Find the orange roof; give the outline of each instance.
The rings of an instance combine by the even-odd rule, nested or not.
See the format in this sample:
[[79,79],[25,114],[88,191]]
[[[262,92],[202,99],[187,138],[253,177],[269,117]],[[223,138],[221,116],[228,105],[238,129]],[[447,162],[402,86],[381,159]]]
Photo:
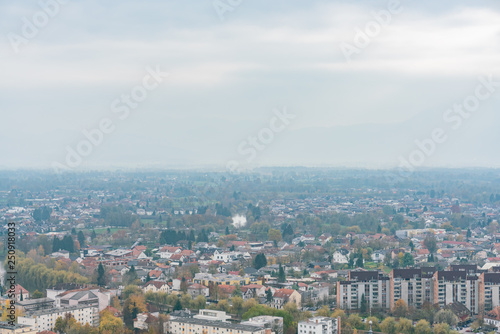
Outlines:
[[291,289],[279,289],[275,291],[274,296],[274,297],[281,298],[287,298],[291,296],[295,290]]

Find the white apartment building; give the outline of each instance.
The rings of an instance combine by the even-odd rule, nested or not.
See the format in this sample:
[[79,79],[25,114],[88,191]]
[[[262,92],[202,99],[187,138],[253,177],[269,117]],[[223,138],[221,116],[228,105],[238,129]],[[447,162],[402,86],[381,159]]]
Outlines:
[[390,308],[390,282],[389,277],[383,275],[376,271],[350,271],[348,281],[337,281],[337,307],[344,309],[360,309],[362,304],[363,298],[366,302],[367,307],[374,308]]
[[99,312],[97,307],[91,306],[77,306],[75,307],[46,309],[44,310],[29,312],[22,316],[18,316],[18,324],[31,326],[38,332],[46,330],[51,330],[54,328],[57,318],[62,317],[69,313],[74,317],[77,322],[83,325],[88,324],[92,326],[99,326]]
[[313,317],[315,318],[310,318],[305,321],[298,322],[298,334],[335,334],[339,333],[337,319],[326,317]]

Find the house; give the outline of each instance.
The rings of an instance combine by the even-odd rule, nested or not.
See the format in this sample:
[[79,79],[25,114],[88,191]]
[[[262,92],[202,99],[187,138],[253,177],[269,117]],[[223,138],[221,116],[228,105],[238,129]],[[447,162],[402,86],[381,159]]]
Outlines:
[[161,257],[160,258],[170,259],[170,258],[172,255],[180,253],[182,250],[182,248],[180,247],[164,246],[158,251],[157,255]]
[[348,259],[347,256],[342,254],[341,252],[337,251],[333,253],[332,258],[332,262],[335,263],[342,264],[346,264],[348,263]]
[[289,302],[294,302],[297,306],[299,309],[301,306],[301,297],[300,293],[292,289],[279,289],[275,291],[273,295],[273,299],[271,303],[271,307],[274,308],[278,309],[282,309],[285,304]]
[[159,323],[159,314],[160,313],[157,312],[153,313],[143,313],[137,314],[136,320],[135,318],[134,320],[134,329],[149,331],[154,326]]
[[377,263],[383,262],[385,258],[385,252],[383,251],[376,251],[371,254],[371,256],[372,260]]
[[484,318],[484,322],[489,325],[497,328],[497,332],[500,331],[500,306],[497,306],[492,310],[486,313],[485,317]]
[[151,292],[156,293],[158,292],[171,293],[172,290],[168,283],[160,281],[149,281],[144,285],[142,289],[144,293]]
[[209,295],[209,288],[205,286],[198,283],[194,283],[187,288],[187,292],[194,298],[200,295],[206,297],[210,296]]
[[19,284],[16,284],[15,287],[15,295],[18,302],[27,299],[31,298],[30,297],[29,291],[27,290]]

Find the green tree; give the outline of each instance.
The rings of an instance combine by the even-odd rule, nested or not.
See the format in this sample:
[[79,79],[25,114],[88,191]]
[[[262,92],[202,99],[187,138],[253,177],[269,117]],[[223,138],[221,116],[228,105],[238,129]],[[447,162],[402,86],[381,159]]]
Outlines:
[[254,260],[254,268],[259,269],[263,267],[267,266],[267,259],[265,255],[266,254],[260,253],[258,254],[257,254]]
[[405,253],[403,257],[402,262],[403,267],[407,267],[415,265],[414,264],[414,259],[411,253]]
[[85,237],[83,232],[81,231],[79,231],[77,236],[80,246],[80,248],[84,248],[85,246]]
[[458,319],[454,313],[450,310],[439,310],[434,316],[434,322],[437,323],[446,323],[450,326],[456,326],[458,322]]
[[104,287],[106,284],[106,280],[105,269],[102,263],[100,262],[98,266],[97,273],[97,284],[102,287]]
[[395,334],[396,332],[396,322],[394,318],[392,317],[387,317],[381,322],[380,327],[381,331],[387,334]]
[[[354,314],[349,315],[348,321],[350,325],[354,328],[358,329],[362,329],[363,326],[362,319],[358,314],[352,313]],[[326,304],[325,306],[327,307]]]
[[37,290],[35,290],[32,295],[31,294],[32,299],[36,299],[43,298],[44,294],[43,296],[43,293]]
[[415,334],[431,334],[432,330],[429,322],[423,319],[417,322],[415,326]]
[[285,283],[286,281],[286,275],[284,270],[281,264],[279,266],[278,278],[277,279],[278,283]]
[[444,323],[439,323],[434,325],[433,330],[434,334],[449,334],[450,329],[448,324]]
[[400,318],[398,323],[397,325],[397,329],[398,333],[412,334],[414,329],[413,326],[412,321],[408,319],[404,318]]

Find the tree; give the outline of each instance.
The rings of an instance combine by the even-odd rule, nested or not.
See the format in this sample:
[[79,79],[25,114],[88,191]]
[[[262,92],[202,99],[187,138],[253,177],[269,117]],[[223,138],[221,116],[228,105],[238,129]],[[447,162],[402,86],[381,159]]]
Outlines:
[[278,229],[270,228],[268,232],[268,240],[273,241],[280,242],[282,239],[282,235],[280,231]]
[[396,322],[394,318],[392,317],[387,317],[381,322],[380,327],[381,331],[387,334],[395,334],[396,332]]
[[316,315],[323,317],[329,317],[330,315],[330,310],[328,306],[326,305],[323,306],[323,307],[319,309],[316,313]]
[[100,316],[99,327],[99,331],[102,333],[120,333],[123,329],[124,325],[122,320],[120,318],[116,317],[110,312],[106,310],[105,310],[101,312]]
[[105,269],[102,263],[100,262],[98,266],[97,273],[97,285],[103,287],[107,284],[106,283]]
[[266,300],[269,304],[270,303],[273,301],[273,294],[270,288],[269,287],[266,291]]
[[285,283],[286,281],[286,275],[284,270],[281,264],[279,266],[278,278],[277,279],[278,283]]
[[136,294],[132,294],[125,300],[123,308],[123,317],[125,325],[130,328],[133,328],[133,322],[137,315],[137,314],[142,313],[147,311],[144,298],[142,295]]
[[434,234],[435,233],[428,233],[425,238],[424,240],[424,244],[431,254],[435,252],[437,249],[437,240]]
[[411,320],[404,318],[400,318],[398,323],[397,326],[397,332],[400,333],[411,334],[413,331],[413,325]]
[[202,295],[198,295],[195,299],[193,303],[195,308],[200,309],[204,309],[206,306],[206,298]]
[[366,298],[364,292],[361,297],[360,312],[361,314],[365,314],[367,311],[367,303]]
[[403,257],[402,262],[403,267],[407,267],[415,265],[414,264],[414,259],[411,253],[405,253]]
[[408,312],[408,307],[404,300],[402,299],[400,299],[396,301],[394,306],[393,313],[396,317],[404,317]]
[[356,267],[361,268],[365,267],[364,266],[364,263],[362,255],[359,255],[356,261]]
[[32,299],[36,299],[43,298],[44,294],[43,296],[43,293],[37,290],[35,290],[32,295],[31,294]]
[[[363,327],[362,319],[358,314],[352,313],[354,314],[349,315],[348,321],[349,323],[353,328],[360,329]],[[325,305],[324,307],[328,307],[327,308],[329,307]]]
[[417,322],[415,326],[415,334],[431,334],[431,327],[429,322],[423,319]]
[[93,229],[91,233],[91,240],[96,240],[94,239],[98,236],[97,235],[94,229]]
[[242,292],[239,284],[238,283],[235,287],[235,289],[232,294],[233,297],[242,297]]
[[458,319],[454,313],[450,310],[439,310],[434,316],[434,322],[437,323],[446,323],[450,326],[454,327],[458,323]]
[[449,334],[449,329],[450,331],[449,325],[445,323],[439,323],[434,325],[433,330],[434,334]]
[[239,315],[241,315],[243,310],[243,302],[244,302],[242,298],[238,296],[236,296],[231,299],[232,306],[231,311],[236,314]]
[[181,310],[182,310],[182,306],[181,302],[179,298],[177,298],[176,302],[173,309],[174,311]]
[[77,237],[78,241],[80,245],[80,248],[84,248],[85,242],[85,237],[83,232],[81,231],[79,231]]
[[254,268],[259,269],[263,267],[267,266],[267,259],[265,255],[266,254],[260,253],[258,254],[257,254],[254,260]]

